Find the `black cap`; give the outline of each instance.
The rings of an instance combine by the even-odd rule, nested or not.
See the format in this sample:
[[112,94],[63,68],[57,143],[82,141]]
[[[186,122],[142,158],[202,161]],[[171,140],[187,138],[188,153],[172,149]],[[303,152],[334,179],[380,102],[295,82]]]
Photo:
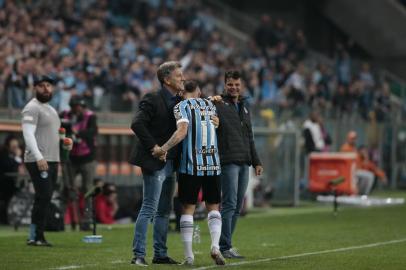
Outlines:
[[55,85],[56,81],[52,76],[46,75],[37,75],[35,76],[34,76],[33,80],[34,86],[35,86],[41,83],[42,82],[48,82]]
[[82,97],[78,96],[75,96],[71,98],[69,104],[70,107],[75,107],[73,106],[79,105],[83,107],[87,106],[85,101]]

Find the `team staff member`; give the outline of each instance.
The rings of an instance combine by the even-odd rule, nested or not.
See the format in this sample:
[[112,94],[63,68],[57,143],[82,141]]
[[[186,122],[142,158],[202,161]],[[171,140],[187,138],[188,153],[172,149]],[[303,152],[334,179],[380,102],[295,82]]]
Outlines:
[[34,185],[35,195],[31,218],[30,235],[27,244],[34,246],[52,246],[46,240],[44,234],[44,230],[46,218],[55,184],[57,179],[58,167],[58,163],[60,159],[59,146],[59,137],[58,130],[60,126],[60,119],[55,109],[48,104],[52,97],[54,80],[48,76],[39,76],[34,79],[35,96],[24,108],[22,112],[22,127],[24,140],[26,145],[26,149],[24,159],[25,165]]
[[247,187],[249,178],[249,166],[252,165],[255,169],[255,174],[258,176],[262,174],[263,169],[255,148],[253,135],[249,112],[241,95],[241,89],[242,85],[240,72],[236,71],[229,71],[225,73],[225,92],[223,96],[223,101],[216,104],[218,115],[221,123],[218,130],[218,139],[222,172],[221,177],[222,203],[221,207],[222,227],[220,242],[220,250],[225,258],[244,258],[232,246],[232,237],[240,212]]
[[193,265],[194,259],[194,255],[192,249],[193,227],[193,217],[199,192],[201,187],[208,212],[208,225],[212,243],[210,254],[216,265],[224,265],[225,261],[219,250],[219,240],[221,233],[221,216],[219,210],[219,205],[221,197],[220,190],[220,180],[219,176],[221,171],[220,162],[217,145],[217,138],[214,124],[211,118],[216,116],[216,107],[211,101],[200,98],[200,90],[196,82],[192,81],[185,82],[184,100],[176,105],[174,109],[175,117],[177,121],[177,129],[173,136],[160,148],[153,152],[154,156],[165,156],[166,152],[183,140],[181,154],[181,158],[179,170],[178,189],[178,195],[183,207],[180,222],[180,230],[184,247],[185,265]]
[[168,153],[166,162],[162,161],[152,156],[152,151],[167,141],[176,130],[176,122],[172,112],[174,107],[181,99],[176,95],[184,89],[184,79],[180,63],[173,61],[169,61],[160,65],[157,71],[157,76],[162,86],[160,90],[152,93],[146,94],[140,102],[138,110],[132,123],[131,128],[137,137],[138,141],[130,158],[130,163],[134,165],[142,168],[143,178],[143,200],[141,208],[135,224],[135,231],[133,243],[133,251],[134,257],[130,263],[142,266],[148,265],[145,260],[146,252],[146,241],[148,225],[151,220],[154,219],[154,231],[153,235],[154,243],[154,257],[151,263],[158,264],[179,264],[168,256],[166,244],[169,220],[175,185],[173,162],[176,156],[176,148]]

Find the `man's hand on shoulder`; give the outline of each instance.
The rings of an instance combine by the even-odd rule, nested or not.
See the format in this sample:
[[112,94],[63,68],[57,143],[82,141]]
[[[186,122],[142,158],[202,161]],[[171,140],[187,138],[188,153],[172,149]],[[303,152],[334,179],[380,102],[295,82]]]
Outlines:
[[216,96],[212,96],[208,97],[209,100],[214,103],[223,103],[223,100],[221,96],[219,95],[214,95]]
[[216,129],[217,128],[218,128],[220,124],[220,122],[219,117],[212,115],[214,116],[210,116],[212,117],[210,118],[212,122]]

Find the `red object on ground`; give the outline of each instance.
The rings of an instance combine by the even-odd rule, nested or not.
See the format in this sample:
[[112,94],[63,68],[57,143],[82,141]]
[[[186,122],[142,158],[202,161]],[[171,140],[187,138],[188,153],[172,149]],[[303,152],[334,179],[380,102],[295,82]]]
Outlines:
[[309,157],[309,190],[316,193],[331,192],[333,188],[328,184],[332,180],[340,177],[344,177],[344,182],[338,185],[336,189],[339,194],[349,194],[347,195],[357,194],[356,181],[355,174],[357,153],[312,153]]

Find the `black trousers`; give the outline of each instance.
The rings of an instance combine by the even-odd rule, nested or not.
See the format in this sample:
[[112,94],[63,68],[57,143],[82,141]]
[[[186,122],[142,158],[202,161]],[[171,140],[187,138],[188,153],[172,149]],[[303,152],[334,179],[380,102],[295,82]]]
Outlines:
[[31,223],[36,225],[36,240],[43,240],[44,236],[44,232],[47,215],[49,211],[52,195],[56,184],[58,171],[58,162],[48,162],[48,166],[49,168],[47,172],[41,174],[35,162],[31,163],[25,163],[27,169],[33,182],[35,193],[34,205],[33,206],[31,218]]

